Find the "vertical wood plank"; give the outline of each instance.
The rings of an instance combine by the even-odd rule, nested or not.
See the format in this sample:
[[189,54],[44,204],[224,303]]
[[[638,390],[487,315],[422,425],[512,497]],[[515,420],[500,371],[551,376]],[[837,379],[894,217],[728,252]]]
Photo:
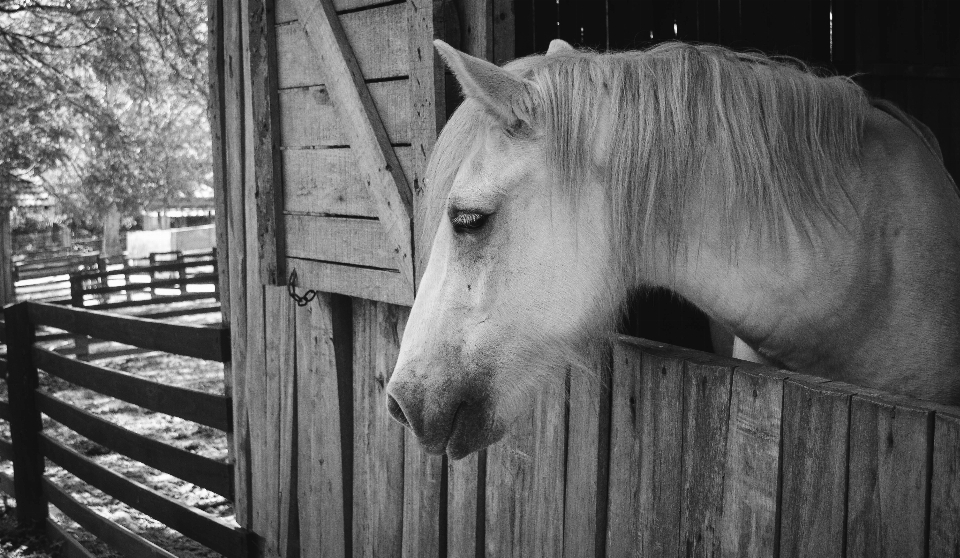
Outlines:
[[960,556],[960,489],[960,409],[954,408],[950,410],[937,410],[934,425],[934,443],[931,486],[930,537],[929,556]]
[[639,500],[639,464],[641,454],[640,439],[636,427],[638,420],[638,401],[636,395],[639,384],[639,373],[642,361],[642,353],[635,348],[617,342],[613,349],[613,364],[611,386],[611,408],[610,443],[608,524],[607,537],[607,553],[611,558],[637,556]]
[[493,62],[498,65],[502,65],[514,59],[516,50],[516,26],[514,10],[514,0],[492,0],[492,12],[493,19],[492,23],[493,57]]
[[492,16],[494,0],[455,0],[461,19],[461,50],[473,56],[492,61],[494,53]]
[[250,402],[247,393],[247,292],[244,175],[244,134],[243,53],[240,17],[240,0],[223,0],[223,31],[224,37],[223,62],[223,99],[225,179],[223,187],[223,196],[228,214],[223,221],[226,229],[228,258],[224,266],[229,276],[228,282],[232,287],[221,300],[227,300],[230,309],[229,322],[232,338],[231,353],[232,393],[234,414],[235,482],[235,497],[234,502],[237,522],[248,529],[252,525],[251,488],[251,443],[249,425]]
[[736,368],[732,379],[731,402],[728,433],[721,533],[721,556],[774,556],[776,551],[777,539],[780,463],[780,443],[782,400],[782,379],[772,375],[755,373],[743,368]]
[[678,554],[678,537],[680,517],[682,424],[682,390],[684,362],[678,358],[647,349],[643,354],[638,390],[635,394],[638,402],[637,431],[640,441],[639,484],[639,552],[641,556],[672,556]]
[[821,557],[843,557],[846,502],[847,453],[850,403],[851,393],[823,386],[787,381],[784,385],[783,415],[788,419],[783,422],[783,466],[780,557],[816,556]]
[[486,451],[482,450],[462,459],[448,464],[448,501],[447,512],[448,516],[447,555],[453,557],[461,557],[482,556],[484,542],[482,529],[483,525],[483,497],[478,497],[485,485],[485,471]]
[[3,309],[7,348],[7,382],[10,413],[9,421],[12,444],[15,449],[12,456],[14,471],[14,486],[17,503],[17,521],[20,527],[33,530],[42,529],[48,514],[47,501],[43,494],[42,482],[44,466],[44,458],[40,452],[39,437],[42,428],[41,415],[34,398],[34,393],[38,386],[38,373],[32,359],[32,350],[35,339],[35,329],[30,321],[27,310],[27,302],[8,306]]
[[251,489],[251,528],[257,535],[257,544],[261,553],[276,549],[279,529],[277,506],[278,465],[277,456],[279,450],[278,425],[275,420],[279,410],[278,379],[275,375],[271,380],[267,359],[266,336],[265,293],[260,276],[257,204],[256,200],[254,141],[250,55],[250,0],[241,0],[240,13],[241,35],[243,42],[242,64],[243,130],[241,162],[243,166],[242,176],[246,275],[243,285],[246,289],[247,332],[246,339],[246,397],[248,401],[251,457],[250,477]]
[[331,300],[331,295],[320,293],[314,303],[298,310],[296,315],[299,439],[299,484],[298,482],[301,556],[346,557],[340,421],[339,391]]
[[259,257],[261,279],[272,285],[285,285],[287,280],[284,267],[285,237],[281,228],[283,224],[282,174],[280,159],[280,115],[278,91],[274,0],[251,0],[249,15],[249,31],[252,111],[254,119],[251,123],[253,128],[254,180],[256,191]]
[[456,22],[446,20],[441,2],[432,0],[428,2],[410,3],[408,11],[410,70],[409,85],[412,117],[410,126],[413,160],[413,172],[409,182],[413,190],[414,232],[414,270],[417,287],[426,267],[435,230],[428,230],[432,225],[426,222],[424,205],[426,190],[425,176],[427,164],[438,134],[445,122],[446,110],[445,90],[447,83],[444,67],[432,43],[433,38],[445,38],[448,27],[454,27]]
[[552,558],[562,555],[565,463],[564,448],[566,418],[565,389],[561,386],[546,386],[531,403],[530,411],[515,422],[513,429],[503,440],[487,449],[485,523],[485,555],[490,558],[511,557],[521,558],[536,557]]
[[680,536],[680,550],[683,556],[717,556],[720,552],[720,525],[724,505],[725,461],[727,453],[728,427],[732,367],[728,366],[689,361],[684,375],[683,392],[683,440]]
[[913,405],[906,400],[889,396],[881,398],[855,395],[851,404],[848,517],[847,522],[847,554],[855,556],[896,557],[921,557],[926,555],[927,513],[930,476],[930,452],[932,448],[933,412]]
[[385,402],[384,390],[395,365],[399,349],[398,322],[406,319],[407,310],[389,304],[356,299],[354,309],[354,467],[353,490],[353,556],[383,558],[400,557],[402,550],[404,435],[402,426],[389,415]]
[[566,489],[565,493],[564,538],[563,555],[570,558],[595,556],[600,557],[605,556],[607,504],[607,489],[609,446],[610,379],[608,370],[599,370],[593,374],[583,371],[573,371],[570,376]]
[[278,555],[291,558],[299,557],[299,517],[298,513],[299,451],[298,441],[297,358],[296,304],[283,288],[269,288],[270,296],[279,308],[276,319],[281,322],[278,328],[269,327],[268,331],[276,330],[278,355],[268,355],[268,361],[278,362],[278,387],[279,409],[277,422],[278,442],[278,528],[277,545]]
[[283,555],[284,543],[287,539],[285,528],[289,523],[289,508],[285,499],[290,491],[282,482],[290,457],[290,425],[286,424],[288,371],[294,369],[294,316],[290,300],[284,288],[267,288],[265,299],[265,346],[266,366],[262,373],[264,377],[264,391],[261,395],[261,403],[264,407],[264,420],[258,426],[261,443],[253,447],[255,453],[260,453],[260,467],[254,480],[260,497],[255,512],[263,529],[257,532],[263,537],[267,555]]
[[441,517],[441,486],[444,468],[444,458],[440,456],[431,456],[424,451],[414,435],[409,431],[405,431],[404,468],[404,479],[402,551],[403,558],[440,557],[441,529],[446,519]]

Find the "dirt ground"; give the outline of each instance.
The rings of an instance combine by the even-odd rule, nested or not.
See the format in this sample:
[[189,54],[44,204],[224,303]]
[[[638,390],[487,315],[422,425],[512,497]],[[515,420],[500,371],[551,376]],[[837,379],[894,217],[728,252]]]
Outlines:
[[[174,417],[149,411],[140,407],[81,388],[41,372],[41,388],[47,393],[133,431],[209,458],[225,461],[228,455],[226,435],[218,430]],[[44,416],[44,430],[75,450],[100,464],[172,498],[229,522],[234,522],[232,504],[221,496],[122,456],[92,442]],[[178,556],[194,558],[220,556],[132,508],[106,495],[48,461],[45,475],[96,512],[133,531]],[[224,391],[223,364],[154,352],[143,354],[94,360],[96,364],[162,383],[218,394]],[[26,537],[15,529],[13,499],[7,498],[0,515],[0,556],[39,558],[49,556],[41,541]],[[110,557],[119,556],[51,506],[51,516],[97,556]],[[190,323],[208,323],[220,320],[217,313],[178,319]],[[9,424],[0,420],[0,435],[9,441]],[[11,462],[1,461],[0,470],[12,473]],[[6,382],[0,382],[0,398],[6,399]],[[92,350],[110,348],[106,345],[93,345]]]

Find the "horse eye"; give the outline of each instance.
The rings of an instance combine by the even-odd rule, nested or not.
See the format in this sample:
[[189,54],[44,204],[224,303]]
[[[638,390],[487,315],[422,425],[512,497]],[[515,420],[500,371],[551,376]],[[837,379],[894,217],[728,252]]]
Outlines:
[[482,228],[490,215],[473,212],[458,212],[451,217],[451,222],[456,232],[463,232],[474,231]]

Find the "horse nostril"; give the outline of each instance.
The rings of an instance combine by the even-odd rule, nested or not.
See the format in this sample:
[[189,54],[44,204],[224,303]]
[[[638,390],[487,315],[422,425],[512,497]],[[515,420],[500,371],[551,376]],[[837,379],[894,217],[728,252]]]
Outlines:
[[398,402],[393,396],[388,394],[387,399],[387,403],[388,409],[393,418],[408,428],[411,426]]

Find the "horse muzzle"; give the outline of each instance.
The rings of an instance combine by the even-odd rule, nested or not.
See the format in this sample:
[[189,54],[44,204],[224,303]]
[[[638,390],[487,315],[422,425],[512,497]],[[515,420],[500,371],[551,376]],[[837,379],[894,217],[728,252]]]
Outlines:
[[497,441],[504,435],[495,418],[495,407],[489,395],[489,391],[471,382],[455,386],[448,382],[442,384],[442,388],[425,386],[416,375],[411,374],[412,379],[406,380],[398,373],[387,386],[387,407],[392,417],[413,432],[424,449],[429,453],[438,455],[446,453],[452,460],[460,459]]

